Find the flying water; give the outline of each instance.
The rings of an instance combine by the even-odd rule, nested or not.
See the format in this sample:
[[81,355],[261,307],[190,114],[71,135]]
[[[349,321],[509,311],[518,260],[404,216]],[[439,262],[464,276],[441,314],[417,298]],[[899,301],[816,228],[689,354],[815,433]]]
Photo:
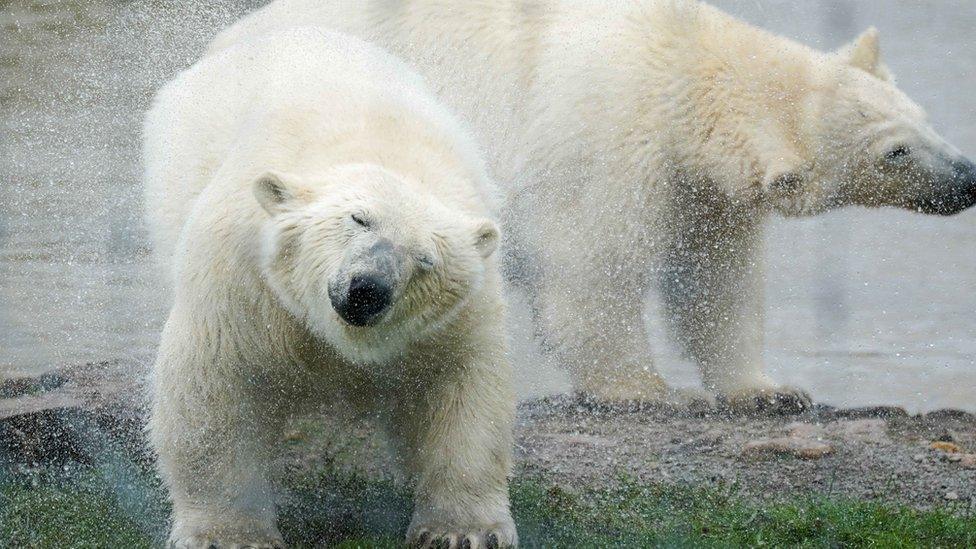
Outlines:
[[[5,3],[0,14],[3,56],[0,60],[0,169],[4,175],[0,219],[0,370],[6,374],[38,372],[63,365],[119,359],[141,364],[151,361],[168,300],[153,272],[140,211],[139,126],[154,89],[191,63],[218,29],[261,2],[51,2],[22,0]],[[973,409],[972,389],[976,384],[976,293],[971,291],[976,272],[970,244],[976,239],[976,218],[966,213],[949,219],[931,218],[901,211],[850,209],[811,219],[774,221],[768,235],[766,357],[773,378],[809,389],[817,400],[839,405],[893,404],[917,410],[951,407]],[[970,30],[976,22],[974,10],[930,10],[912,3],[824,1],[797,3],[716,1],[721,8],[821,49],[834,49],[872,23],[881,29],[884,57],[906,92],[929,110],[934,126],[967,154],[976,154],[976,106],[968,92],[976,82],[970,64],[976,40]],[[567,377],[526,337],[516,340],[523,397],[566,391]],[[648,313],[661,369],[680,384],[696,384],[694,370],[667,341],[654,306]],[[514,311],[518,324],[529,322],[524,306],[516,300]]]

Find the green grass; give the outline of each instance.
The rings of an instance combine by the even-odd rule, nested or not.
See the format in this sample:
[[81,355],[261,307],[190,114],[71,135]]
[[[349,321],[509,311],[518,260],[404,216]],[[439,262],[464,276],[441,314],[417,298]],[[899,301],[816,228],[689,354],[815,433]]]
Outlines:
[[152,538],[140,529],[140,525],[121,511],[119,500],[105,491],[102,487],[81,482],[64,482],[52,481],[34,486],[20,482],[9,483],[0,488],[0,541],[0,545],[8,547],[68,548],[125,547],[134,549],[151,546]]
[[833,547],[837,546],[884,547],[976,546],[976,520],[954,515],[944,510],[924,512],[873,503],[817,497],[803,497],[787,502],[759,504],[742,500],[731,487],[708,489],[658,485],[648,486],[625,480],[620,487],[609,491],[573,495],[532,482],[515,484],[513,496],[521,534],[530,545],[607,547],[626,546],[702,547],[755,546]]
[[[738,497],[734,487],[698,488],[667,485],[646,485],[623,479],[615,489],[572,494],[538,479],[517,479],[512,486],[513,508],[524,547],[619,547],[642,546],[685,547],[777,546],[808,547],[976,547],[976,518],[939,510],[925,512],[874,503],[806,496],[785,502],[758,504]],[[11,547],[145,547],[159,545],[166,531],[164,494],[151,474],[104,466],[13,477],[0,484],[0,538]],[[369,480],[355,475],[325,470],[309,478],[290,480],[291,490],[281,509],[280,528],[291,546],[397,547],[409,520],[410,493],[387,480]]]

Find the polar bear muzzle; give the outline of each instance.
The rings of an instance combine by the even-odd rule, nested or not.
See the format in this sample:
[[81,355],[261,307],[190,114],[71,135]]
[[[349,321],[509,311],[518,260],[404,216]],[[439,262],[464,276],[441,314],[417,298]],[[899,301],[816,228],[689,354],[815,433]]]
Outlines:
[[381,276],[374,273],[353,275],[344,291],[334,291],[330,288],[329,295],[334,308],[341,318],[351,325],[361,327],[375,324],[392,303],[393,287]]
[[344,266],[329,284],[328,292],[332,306],[339,316],[351,326],[362,327],[377,325],[394,303],[398,282],[403,274],[403,259],[400,252],[392,242],[385,238],[381,238],[357,252],[353,252],[346,258]]
[[951,175],[940,183],[937,188],[919,199],[916,206],[923,213],[948,216],[958,213],[976,205],[976,166],[971,161],[965,159],[953,161]]

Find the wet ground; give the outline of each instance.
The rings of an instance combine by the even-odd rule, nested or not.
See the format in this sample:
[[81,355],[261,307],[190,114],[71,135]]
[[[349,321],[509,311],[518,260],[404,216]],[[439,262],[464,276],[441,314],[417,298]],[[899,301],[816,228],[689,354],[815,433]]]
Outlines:
[[[151,359],[168,300],[152,272],[139,207],[139,123],[154,88],[192,60],[215,31],[250,7],[240,2],[140,2],[0,0],[0,374],[41,371],[62,365],[114,359],[142,365]],[[943,220],[894,211],[847,210],[808,220],[776,221],[769,230],[766,354],[774,378],[808,388],[817,400],[841,406],[893,404],[915,411],[951,407],[976,410],[976,256],[976,211]],[[963,151],[976,157],[976,103],[971,92],[976,86],[976,7],[966,1],[917,2],[902,0],[741,1],[715,2],[753,22],[824,49],[836,47],[871,23],[881,28],[885,56],[903,88],[929,110],[934,125]],[[566,389],[565,376],[519,340],[519,385],[527,397]],[[651,312],[661,368],[678,383],[694,383],[693,371],[665,344]],[[524,310],[515,306],[517,321],[525,322]]]
[[917,508],[956,507],[965,514],[976,508],[976,455],[968,451],[976,445],[976,416],[936,412],[912,417],[899,409],[835,409],[823,406],[796,417],[683,417],[675,414],[599,412],[577,406],[571,399],[561,397],[553,401],[528,402],[521,406],[516,451],[519,466],[527,472],[541,474],[569,486],[608,486],[622,475],[648,483],[673,483],[701,486],[735,485],[747,496],[761,500],[785,500],[805,493],[902,504]]
[[[526,401],[519,406],[515,430],[514,477],[540,479],[574,492],[583,489],[610,492],[623,481],[635,481],[641,485],[672,485],[735,490],[740,497],[764,502],[797,500],[810,495],[901,505],[916,509],[940,509],[970,517],[976,509],[976,414],[945,410],[913,415],[894,407],[843,409],[822,405],[790,417],[764,415],[731,417],[720,414],[685,414],[662,410],[625,410],[596,407],[562,396]],[[0,487],[6,473],[40,465],[56,468],[61,462],[98,463],[110,458],[144,465],[151,463],[143,435],[137,370],[120,363],[105,363],[81,368],[61,369],[33,379],[0,383]],[[328,410],[295,419],[280,435],[273,472],[287,471],[295,478],[312,479],[325,467],[358,472],[369,478],[405,481],[382,436],[367,422],[338,420],[335,411]]]

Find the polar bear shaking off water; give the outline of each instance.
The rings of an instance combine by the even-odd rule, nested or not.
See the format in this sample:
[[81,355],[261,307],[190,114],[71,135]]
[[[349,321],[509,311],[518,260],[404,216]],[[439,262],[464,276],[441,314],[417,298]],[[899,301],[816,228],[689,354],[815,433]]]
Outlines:
[[494,251],[500,235],[491,209],[496,197],[475,147],[414,73],[385,53],[355,39],[315,29],[293,29],[245,43],[197,63],[162,89],[145,121],[146,209],[158,256],[168,268],[176,292],[154,367],[150,435],[173,504],[172,547],[280,547],[267,470],[283,420],[307,407],[330,403],[380,420],[416,481],[415,511],[408,532],[409,540],[474,546],[510,546],[518,542],[509,509],[507,481],[515,398],[505,346],[504,308]]
[[577,389],[597,400],[687,403],[690,397],[666,385],[655,369],[643,318],[646,291],[659,289],[670,329],[699,367],[705,387],[733,409],[803,408],[809,399],[800,389],[779,386],[763,372],[762,228],[770,214],[809,215],[845,205],[894,206],[939,215],[953,214],[976,204],[976,167],[930,128],[923,110],[899,91],[879,57],[877,32],[870,30],[839,52],[823,53],[756,28],[703,3],[686,0],[504,0],[493,2],[449,2],[437,0],[277,0],[224,31],[211,46],[211,52],[272,28],[304,23],[336,28],[379,43],[409,61],[430,80],[442,98],[476,128],[498,180],[515,183],[505,218],[522,268],[516,277],[530,289],[544,339],[570,371]]

